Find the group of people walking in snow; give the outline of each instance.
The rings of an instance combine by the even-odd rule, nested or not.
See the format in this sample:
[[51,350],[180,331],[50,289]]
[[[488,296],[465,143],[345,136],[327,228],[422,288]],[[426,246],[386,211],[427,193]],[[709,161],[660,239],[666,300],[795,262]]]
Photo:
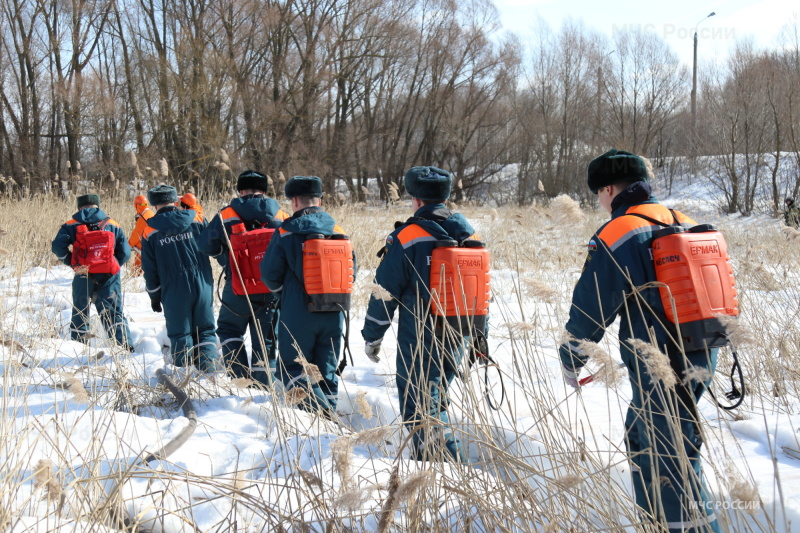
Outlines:
[[[268,384],[275,377],[289,390],[300,387],[306,393],[299,407],[334,418],[337,407],[339,365],[346,314],[345,307],[314,308],[303,262],[304,248],[311,239],[346,240],[346,233],[322,207],[323,185],[318,177],[295,176],[286,183],[284,193],[291,202],[291,215],[268,195],[268,177],[250,169],[237,177],[238,196],[208,222],[193,195],[178,196],[173,186],[161,185],[136,198],[137,220],[129,245],[119,225],[103,212],[96,194],[79,196],[77,213],[60,228],[52,247],[58,258],[75,269],[70,337],[87,342],[89,305],[93,299],[109,336],[126,349],[134,350],[122,305],[119,269],[129,258],[134,246],[154,312],[164,312],[173,363]],[[660,204],[651,192],[651,171],[644,157],[614,149],[590,161],[586,183],[612,218],[590,238],[585,264],[574,290],[565,343],[558,348],[565,383],[579,389],[580,372],[588,360],[587,343],[597,343],[620,316],[620,352],[634,389],[624,426],[636,500],[647,519],[661,524],[671,531],[720,531],[713,507],[703,505],[708,498],[700,462],[702,439],[696,405],[708,387],[716,365],[718,347],[683,352],[663,319],[664,307],[657,287],[652,248],[655,233],[664,226],[693,227],[695,221]],[[382,249],[374,280],[385,293],[370,296],[362,331],[368,360],[379,363],[383,338],[398,313],[396,360],[398,399],[404,425],[411,434],[411,457],[422,461],[437,457],[469,463],[470,452],[456,435],[448,415],[448,388],[458,373],[465,351],[476,345],[470,337],[487,334],[488,324],[480,331],[468,330],[462,336],[443,334],[443,321],[432,312],[431,258],[442,241],[468,247],[478,238],[466,217],[447,208],[453,180],[452,173],[434,166],[412,167],[404,176],[405,190],[411,195],[413,216],[395,226]],[[707,370],[678,376],[681,386],[671,386],[653,375],[642,354],[641,341],[664,351],[675,364],[676,373],[692,367]],[[213,282],[210,257],[220,262],[225,280],[217,318],[213,317]],[[236,248],[248,233],[263,246],[244,255]],[[321,379],[312,381],[306,370],[309,363],[318,367]],[[258,257],[257,273],[247,270],[247,257]],[[248,356],[243,339],[249,329],[252,350]],[[357,264],[353,252],[349,271],[354,281]]]

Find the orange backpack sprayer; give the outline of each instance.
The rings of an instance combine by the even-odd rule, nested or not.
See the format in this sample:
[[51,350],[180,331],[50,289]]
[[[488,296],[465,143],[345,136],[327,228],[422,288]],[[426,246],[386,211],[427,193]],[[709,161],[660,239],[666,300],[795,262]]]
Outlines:
[[456,240],[439,240],[432,252],[430,282],[432,312],[434,316],[441,317],[457,330],[467,335],[472,331],[485,331],[488,314],[490,294],[489,253],[481,241],[465,240],[460,247]]
[[710,225],[702,224],[691,228],[687,231],[680,227],[672,226],[659,231],[654,236],[652,247],[657,280],[664,285],[659,288],[665,313],[670,322],[679,326],[683,346],[686,351],[692,351],[725,346],[730,344],[718,316],[738,316],[737,291],[724,237]]
[[[724,236],[710,224],[702,224],[686,229],[679,225],[669,225],[638,213],[630,214],[665,227],[653,234],[652,253],[662,303],[667,321],[675,326],[682,348],[686,352],[725,347],[731,344],[720,316],[738,317],[738,302],[734,276]],[[735,349],[733,353],[734,362],[731,374],[732,390],[725,395],[730,400],[739,400],[731,406],[718,405],[725,409],[732,409],[740,405],[744,395],[743,375]],[[737,387],[733,377],[738,372],[741,390]]]
[[353,247],[347,235],[337,234],[326,236],[320,234],[309,234],[303,243],[302,251],[304,287],[307,294],[308,311],[313,312],[349,311],[354,279]]
[[446,322],[462,335],[472,337],[472,348],[469,352],[469,368],[479,359],[483,363],[487,402],[492,409],[499,410],[505,396],[504,384],[500,373],[501,396],[499,401],[494,401],[489,393],[489,366],[496,364],[488,352],[488,345],[485,334],[487,325],[490,299],[490,254],[481,241],[473,240],[466,240],[459,244],[456,240],[438,240],[432,252],[430,278],[431,312],[437,320]]
[[235,295],[248,295],[269,293],[267,286],[261,281],[260,264],[266,252],[268,246],[276,230],[262,227],[247,231],[244,223],[233,224],[230,238],[231,250],[232,288]]
[[120,266],[114,255],[115,241],[115,236],[113,232],[104,229],[109,220],[108,218],[98,223],[89,225],[83,224],[76,227],[76,238],[73,244],[71,262],[73,266],[84,266],[89,268],[88,273],[93,274],[115,274],[119,272]]

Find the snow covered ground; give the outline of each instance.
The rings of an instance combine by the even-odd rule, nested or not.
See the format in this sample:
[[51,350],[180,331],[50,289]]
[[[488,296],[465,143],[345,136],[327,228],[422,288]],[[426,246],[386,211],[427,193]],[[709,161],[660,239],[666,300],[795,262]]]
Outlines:
[[[575,393],[562,382],[556,348],[589,235],[604,219],[598,212],[571,223],[552,210],[537,209],[471,215],[483,239],[498,249],[493,278],[490,349],[504,377],[505,399],[499,412],[487,407],[483,370],[453,384],[451,415],[475,465],[427,464],[408,460],[398,414],[392,332],[384,339],[381,363],[373,365],[362,352],[363,305],[354,309],[349,339],[355,361],[342,375],[337,423],[286,406],[280,386],[270,390],[247,387],[228,379],[193,375],[166,364],[161,347],[167,343],[163,315],[152,313],[141,278],[125,278],[124,306],[135,342],[136,354],[120,354],[108,341],[95,320],[91,347],[68,340],[72,270],[65,267],[33,268],[19,276],[10,268],[0,272],[2,396],[3,417],[0,456],[2,474],[0,524],[12,531],[111,531],[125,519],[148,531],[383,530],[392,519],[400,530],[469,530],[560,531],[575,523],[579,530],[625,527],[634,517],[623,437],[623,418],[630,392],[626,381],[613,388],[596,382]],[[765,356],[750,356],[744,347],[740,354],[755,393],[734,413],[721,412],[708,397],[699,406],[707,422],[706,471],[718,508],[731,531],[800,531],[800,405],[794,387],[770,395],[769,353],[797,359],[798,263],[761,261],[761,269],[779,281],[789,272],[793,281],[765,291],[758,266],[743,265],[747,250],[756,239],[780,243],[780,222],[764,217],[722,217],[707,209],[707,190],[687,187],[664,202],[706,222],[716,223],[727,232],[736,268],[741,270],[744,320],[757,335],[778,341],[758,344]],[[199,420],[193,436],[167,459],[144,463],[143,458],[178,435],[191,422],[159,383],[157,372],[161,369],[190,394]],[[497,368],[489,371],[489,395],[501,399]],[[609,332],[601,346],[618,359],[615,332]],[[404,500],[395,504],[386,498],[399,484]],[[373,272],[363,268],[358,287],[363,288]],[[783,240],[782,246],[800,246],[800,240]]]

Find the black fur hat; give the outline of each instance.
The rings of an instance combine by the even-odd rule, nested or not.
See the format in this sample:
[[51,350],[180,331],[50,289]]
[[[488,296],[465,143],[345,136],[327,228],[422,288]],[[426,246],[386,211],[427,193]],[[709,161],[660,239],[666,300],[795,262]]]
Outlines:
[[239,174],[237,181],[237,191],[251,189],[266,192],[269,190],[269,184],[267,176],[259,172],[248,169]]
[[95,205],[100,206],[100,197],[96,194],[86,194],[77,197],[77,208],[80,209],[88,205]]
[[160,184],[148,190],[148,202],[153,206],[170,204],[174,204],[178,200],[177,191],[174,187],[164,184]]
[[611,185],[624,182],[649,181],[647,167],[643,158],[634,154],[624,151],[613,149],[590,161],[588,166],[587,177],[588,186],[593,193],[597,194],[599,189]]
[[315,176],[294,176],[286,182],[284,189],[285,197],[290,198],[303,196],[312,197],[322,197],[323,193],[322,182],[320,178]]
[[416,166],[407,171],[404,178],[404,186],[406,190],[412,197],[427,201],[443,201],[449,198],[451,190],[452,180],[452,175],[449,171],[430,166]]

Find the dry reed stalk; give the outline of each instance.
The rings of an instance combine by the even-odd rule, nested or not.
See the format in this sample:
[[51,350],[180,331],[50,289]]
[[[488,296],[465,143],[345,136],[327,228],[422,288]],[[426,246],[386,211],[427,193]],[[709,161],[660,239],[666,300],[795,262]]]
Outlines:
[[523,334],[526,332],[534,331],[537,328],[534,324],[526,322],[509,322],[502,325],[508,329],[511,334]]

